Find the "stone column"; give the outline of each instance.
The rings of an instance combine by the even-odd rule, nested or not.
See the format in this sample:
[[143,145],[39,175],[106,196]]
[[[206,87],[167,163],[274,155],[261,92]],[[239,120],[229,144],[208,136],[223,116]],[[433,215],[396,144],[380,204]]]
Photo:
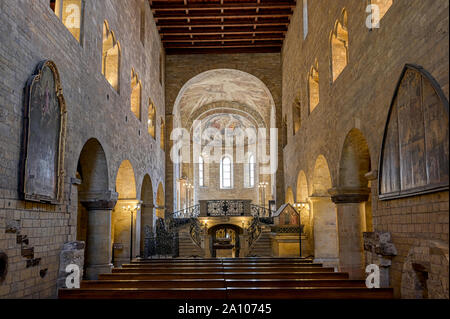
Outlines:
[[109,191],[96,193],[93,192],[80,194],[80,202],[88,211],[88,228],[86,246],[86,279],[93,280],[97,279],[99,274],[104,273],[110,273],[113,266],[111,263],[111,213],[117,201],[118,194],[114,192]]
[[331,267],[338,267],[338,242],[337,231],[336,208],[330,197],[322,196],[311,196],[310,201],[312,205],[314,238],[314,262],[322,263],[326,266]]
[[356,189],[348,188],[334,188],[329,191],[332,196],[332,201],[336,204],[339,248],[339,267],[340,271],[349,273],[351,279],[363,279],[364,275],[363,262],[364,258],[363,251],[363,234],[361,216],[364,212],[365,207],[365,203],[368,199],[371,190],[367,188],[360,188]]

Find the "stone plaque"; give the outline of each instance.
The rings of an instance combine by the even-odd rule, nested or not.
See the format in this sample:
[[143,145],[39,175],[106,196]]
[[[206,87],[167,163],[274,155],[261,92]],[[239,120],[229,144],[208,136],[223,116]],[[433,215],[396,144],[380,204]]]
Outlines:
[[55,64],[51,61],[42,61],[38,66],[35,73],[27,82],[25,101],[23,156],[22,162],[23,182],[23,192],[25,200],[57,204],[61,203],[63,195],[64,167],[65,134],[66,120],[66,108],[58,71]]

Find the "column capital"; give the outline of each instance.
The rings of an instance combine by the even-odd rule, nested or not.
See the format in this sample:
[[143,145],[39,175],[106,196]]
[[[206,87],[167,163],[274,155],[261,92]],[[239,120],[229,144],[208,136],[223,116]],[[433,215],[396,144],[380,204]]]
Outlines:
[[331,196],[332,201],[336,204],[357,203],[367,202],[371,191],[369,188],[356,188],[336,187],[338,188],[333,188],[328,191]]
[[378,170],[373,170],[364,175],[367,180],[372,181],[377,180],[378,178]]
[[115,206],[117,202],[118,198],[118,193],[111,191],[105,191],[103,192],[85,192],[79,193],[80,203],[88,210],[112,210]]

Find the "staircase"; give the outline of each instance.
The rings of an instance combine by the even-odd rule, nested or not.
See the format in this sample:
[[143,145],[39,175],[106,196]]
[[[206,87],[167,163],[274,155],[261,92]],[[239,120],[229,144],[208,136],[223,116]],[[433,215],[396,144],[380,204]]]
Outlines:
[[204,251],[194,243],[189,232],[190,228],[190,224],[183,227],[183,228],[179,230],[179,257],[193,258],[204,257]]
[[270,229],[263,226],[262,231],[260,237],[259,237],[249,250],[248,257],[271,257],[272,255],[272,248],[270,234]]

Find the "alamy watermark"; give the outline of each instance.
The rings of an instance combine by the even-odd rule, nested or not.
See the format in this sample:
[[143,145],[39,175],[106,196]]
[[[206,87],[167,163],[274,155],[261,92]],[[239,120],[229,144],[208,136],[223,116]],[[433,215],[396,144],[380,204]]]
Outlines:
[[370,289],[376,288],[380,288],[380,269],[378,265],[375,264],[371,264],[366,267],[366,272],[368,275],[366,279],[366,287]]
[[192,135],[186,128],[176,128],[172,130],[170,139],[175,142],[170,152],[171,161],[175,164],[189,164],[193,162],[198,164],[201,155],[205,164],[220,163],[225,155],[233,158],[235,163],[247,164],[250,155],[254,155],[257,162],[261,174],[275,174],[278,168],[278,128],[272,128],[268,129],[251,127],[243,128],[240,127],[236,128],[231,125],[225,125],[219,128],[209,126],[205,128],[202,122],[197,120],[193,124]]

